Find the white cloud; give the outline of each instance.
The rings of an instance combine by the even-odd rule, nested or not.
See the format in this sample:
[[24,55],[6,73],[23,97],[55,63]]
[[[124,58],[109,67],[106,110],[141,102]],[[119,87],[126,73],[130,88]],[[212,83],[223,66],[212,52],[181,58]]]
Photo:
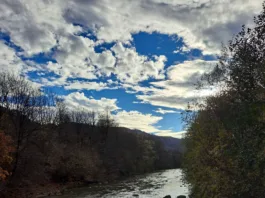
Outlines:
[[101,82],[84,82],[76,81],[74,82],[67,84],[69,85],[64,86],[65,89],[70,90],[93,90],[100,91],[106,89],[117,89],[118,87],[111,86],[110,84]]
[[66,23],[63,17],[64,10],[64,6],[58,1],[40,1],[36,0],[30,1],[24,0],[20,1],[12,0],[2,0],[0,6],[0,26],[2,31],[9,33],[13,42],[17,45],[22,47],[25,51],[25,55],[30,55],[42,52],[46,52],[56,45],[56,40],[59,35],[64,34],[78,32],[80,28],[75,27],[71,24]]
[[198,48],[210,53],[219,51],[220,43],[225,42],[235,33],[240,30],[242,24],[248,23],[252,23],[252,17],[260,11],[263,0],[250,1],[246,0],[235,0],[232,4],[230,0],[221,0],[211,1],[207,0],[193,1],[174,0],[170,1],[146,0],[130,1],[122,0],[112,1],[108,0],[100,1],[89,1],[79,0],[70,2],[64,18],[69,22],[77,22],[89,27],[93,27],[98,37],[103,40],[108,42],[115,41],[127,41],[131,39],[131,33],[142,31],[151,32],[156,31],[168,34],[177,34],[183,37],[189,47]]
[[58,63],[66,65],[70,64],[75,65],[82,65],[85,63],[85,59],[87,58],[89,53],[93,52],[94,43],[95,42],[87,38],[79,36],[69,35],[70,36],[60,37],[58,40],[58,46],[54,56]]
[[208,95],[212,93],[212,91],[208,89],[206,90],[197,90],[195,86],[196,82],[200,79],[203,73],[211,71],[217,62],[215,61],[193,60],[195,61],[186,61],[183,63],[169,67],[167,71],[168,80],[166,80],[150,83],[156,87],[150,88],[146,88],[150,91],[146,94],[137,95],[137,98],[143,102],[152,104],[152,105],[165,107],[179,109],[186,109],[188,103],[194,99]]
[[[56,1],[42,0],[19,0],[3,0],[0,5],[0,25],[1,31],[8,33],[14,43],[22,48],[27,56],[40,53],[48,53],[53,48],[52,54],[58,63],[49,64],[45,69],[52,71],[61,76],[53,84],[64,84],[68,77],[79,77],[89,79],[115,74],[119,80],[128,83],[136,84],[140,81],[151,78],[158,79],[164,79],[164,67],[165,57],[161,56],[150,60],[145,56],[139,55],[133,47],[125,48],[123,44],[132,39],[131,34],[142,31],[149,32],[155,31],[168,34],[176,34],[184,39],[186,43],[182,50],[186,51],[190,48],[200,48],[205,53],[214,53],[219,51],[221,42],[230,39],[234,33],[238,32],[244,23],[251,24],[253,15],[258,13],[261,9],[262,0],[253,1],[243,0],[235,0],[232,5],[230,0],[218,0],[214,1],[204,0],[197,1],[171,0],[140,0],[136,1],[122,0],[111,1],[107,0],[98,1],[72,0],[60,0]],[[113,41],[118,42],[112,49],[116,56],[109,50],[99,53],[94,52],[94,46],[103,43]],[[96,42],[90,39],[77,35],[88,30],[91,30],[100,40]]]
[[160,108],[158,108],[158,109],[154,111],[157,113],[163,114],[174,113],[181,113],[175,110],[168,110]]
[[135,48],[127,48],[120,42],[119,42],[114,46],[113,46],[111,50],[115,53],[115,56],[117,60],[115,68],[115,74],[117,75],[118,79],[124,82],[132,83],[134,84],[144,80],[146,80],[150,78],[158,79],[162,79],[165,77],[163,71],[164,73],[164,64],[166,60],[166,56],[155,56],[155,61],[149,60],[146,56],[142,56],[137,53]]
[[85,111],[89,111],[102,112],[106,110],[113,111],[118,110],[119,108],[116,103],[117,103],[117,99],[114,99],[102,98],[99,100],[92,98],[90,98],[86,97],[84,93],[78,92],[74,92],[64,97],[64,99],[65,103],[68,108],[73,110],[80,109],[84,109]]
[[91,79],[95,79],[97,78],[95,74],[91,71],[95,70],[92,68],[90,68],[85,65],[80,65],[76,67],[72,65],[63,65],[56,63],[51,63],[51,62],[47,64],[43,69],[47,71],[53,72],[58,75],[62,78],[62,82],[66,80],[68,78],[78,78]]
[[97,66],[99,70],[98,73],[99,76],[103,76],[102,75],[109,77],[111,74],[112,73],[116,73],[115,71],[115,67],[116,59],[112,54],[112,52],[108,50],[107,50],[100,53],[93,53],[93,56],[90,56],[91,62],[92,60],[93,65]]
[[115,115],[113,115],[114,119],[118,122],[120,126],[127,127],[127,128],[140,130],[148,133],[159,132],[161,133],[166,132],[170,132],[166,130],[159,130],[157,126],[156,128],[154,125],[164,118],[159,116],[154,116],[151,114],[144,114],[140,112],[136,111],[129,111],[129,112],[122,110],[124,111],[120,111]]
[[[178,109],[184,109],[189,100],[209,94],[209,89],[202,92],[196,91],[193,85],[199,78],[203,72],[210,70],[215,62],[199,60],[189,61],[169,67],[165,72],[164,68],[166,56],[156,56],[151,60],[145,56],[138,54],[135,48],[129,45],[133,34],[141,31],[148,32],[156,32],[168,34],[176,34],[184,39],[185,44],[180,51],[187,51],[191,48],[200,48],[204,54],[219,52],[221,42],[225,42],[241,29],[241,24],[252,24],[252,17],[262,9],[262,0],[251,1],[247,0],[234,0],[232,4],[230,0],[139,0],[135,1],[125,0],[103,0],[99,1],[93,0],[59,0],[55,1],[47,0],[2,0],[0,4],[0,31],[8,34],[12,42],[24,50],[19,53],[29,57],[35,54],[42,53],[46,54],[50,53],[57,62],[40,65],[30,62],[22,62],[13,49],[0,42],[0,69],[9,69],[24,73],[35,68],[38,71],[53,72],[59,76],[55,78],[41,77],[39,83],[50,86],[64,86],[68,89],[93,89],[97,90],[110,89],[113,84],[92,82],[87,83],[81,82],[68,82],[69,78],[82,78],[92,80],[108,77],[113,73],[122,84],[117,84],[113,87],[123,86],[128,93],[138,93],[137,97],[141,102],[163,107]],[[132,128],[136,126],[145,131],[152,132],[159,130],[152,125],[163,118],[137,112],[127,112],[123,111],[118,113],[120,121],[125,125]],[[111,106],[112,111],[118,109],[115,99],[103,98],[99,100],[88,98],[82,93],[74,92],[65,97],[70,107],[74,108],[79,106],[89,109],[103,109],[107,106]],[[113,42],[117,42],[110,50],[106,50],[101,53],[96,53],[94,47],[105,42]],[[96,42],[91,39],[83,37],[78,33],[85,33],[89,28],[100,40]],[[137,83],[152,78],[160,81],[154,82],[148,87],[142,87]],[[133,120],[133,125],[126,123],[134,116],[140,120]],[[148,123],[138,123],[145,119]]]
[[6,45],[1,41],[0,42],[0,70],[3,71],[9,71],[15,73],[22,73],[20,72],[24,69],[28,69],[26,67],[26,64],[21,61],[21,60],[16,54],[14,50]]
[[[217,65],[217,61],[207,61],[201,60],[197,59],[199,60],[190,61],[186,61],[180,64],[174,65],[170,67],[167,69],[167,73],[169,80],[179,83],[196,83],[196,81],[200,80],[201,75],[205,73],[206,72],[211,71],[211,70],[216,63]],[[159,84],[160,83],[156,84],[159,85]]]
[[[96,53],[94,50],[95,43],[91,40],[87,38],[75,36],[71,36],[68,40],[62,39],[63,41],[58,43],[60,44],[54,56],[59,63],[54,63],[50,62],[46,65],[41,66],[43,70],[53,72],[61,77],[46,81],[46,85],[68,85],[69,88],[77,85],[69,85],[68,78],[74,78],[95,79],[99,77],[108,77],[112,74],[116,75],[118,79],[124,83],[129,83],[135,85],[139,82],[150,78],[159,79],[164,79],[164,64],[166,60],[165,56],[155,56],[153,61],[144,56],[139,55],[134,48],[125,48],[122,43],[118,43],[109,50],[104,51],[101,53]],[[102,88],[108,88],[105,86],[99,86]],[[116,53],[114,58],[112,52]]]
[[154,135],[163,136],[168,136],[181,139],[185,137],[186,133],[186,131],[182,131],[178,132],[167,132],[157,133]]

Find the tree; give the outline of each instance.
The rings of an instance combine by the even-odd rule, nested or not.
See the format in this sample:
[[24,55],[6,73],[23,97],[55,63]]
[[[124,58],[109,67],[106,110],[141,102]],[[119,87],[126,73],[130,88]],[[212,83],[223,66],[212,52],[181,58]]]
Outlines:
[[137,163],[136,167],[140,170],[137,170],[142,173],[153,171],[155,167],[154,164],[157,157],[154,146],[155,146],[155,142],[142,135],[137,135],[137,144],[139,151],[137,159]]
[[111,117],[110,112],[108,108],[106,108],[105,113],[102,113],[98,115],[98,117],[97,126],[99,127],[102,134],[102,138],[103,142],[105,142],[108,136],[109,129],[113,127],[118,127],[118,123]]
[[[3,124],[7,123],[11,125],[8,129],[8,132],[14,136],[15,144],[16,148],[15,150],[14,167],[12,172],[15,173],[21,152],[24,150],[27,145],[28,140],[29,140],[33,133],[39,130],[42,124],[49,122],[46,117],[50,104],[51,106],[52,99],[46,96],[42,93],[40,89],[36,88],[22,76],[17,76],[13,74],[9,73],[2,72],[0,75],[0,104],[1,112],[0,116]],[[6,119],[3,121],[3,117]]]
[[96,124],[96,115],[95,111],[87,111],[83,109],[78,109],[76,110],[71,111],[70,110],[69,115],[71,122],[85,124],[87,124],[94,127]]
[[[197,112],[196,115],[191,115],[189,128],[185,139],[186,151],[183,166],[186,181],[191,184],[191,195],[194,197],[237,197],[239,184],[242,180],[241,173],[238,169],[238,162],[236,156],[240,151],[237,147],[237,140],[235,137],[237,130],[233,130],[235,123],[234,117],[239,111],[230,112],[233,107],[233,98],[229,95],[221,94],[216,96],[208,98],[204,107]],[[232,182],[238,180],[236,184]]]
[[265,169],[265,95],[265,30],[265,4],[263,4],[263,12],[254,19],[255,27],[251,29],[247,29],[243,26],[242,30],[234,39],[230,41],[228,46],[223,48],[222,55],[214,70],[203,77],[201,85],[209,85],[222,86],[221,92],[214,96],[208,97],[204,103],[197,106],[197,112],[193,113],[188,122],[189,126],[187,136],[185,140],[187,149],[183,166],[186,180],[191,186],[191,195],[194,197],[226,197],[230,198],[245,197],[262,197],[265,193],[265,177],[264,173]]
[[71,121],[69,110],[67,108],[63,100],[59,99],[57,99],[56,102],[56,112],[55,119],[54,123],[57,125],[68,123]]
[[102,128],[109,129],[111,127],[116,127],[118,126],[118,122],[117,124],[116,121],[111,117],[110,112],[108,108],[107,107],[104,113],[99,114],[98,118],[97,125],[98,126]]

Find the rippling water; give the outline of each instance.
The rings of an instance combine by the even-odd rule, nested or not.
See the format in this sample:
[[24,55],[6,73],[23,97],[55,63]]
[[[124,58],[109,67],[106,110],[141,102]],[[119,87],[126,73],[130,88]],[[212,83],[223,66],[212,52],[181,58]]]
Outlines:
[[97,185],[88,187],[84,187],[71,190],[64,195],[57,198],[125,198],[134,197],[145,198],[162,198],[167,195],[170,195],[175,198],[179,195],[188,195],[188,188],[182,183],[181,178],[182,173],[180,169],[172,169],[174,170],[169,170],[133,177],[116,183],[104,185]]

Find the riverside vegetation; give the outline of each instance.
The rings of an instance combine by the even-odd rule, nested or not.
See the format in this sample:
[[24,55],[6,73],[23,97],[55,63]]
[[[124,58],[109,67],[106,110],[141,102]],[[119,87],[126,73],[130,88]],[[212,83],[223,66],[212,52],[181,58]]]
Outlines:
[[241,197],[251,198],[264,197],[265,193],[265,4],[263,4],[263,11],[258,16],[254,18],[254,28],[248,28],[243,27],[241,32],[235,36],[223,50],[222,55],[219,59],[219,62],[211,73],[205,74],[200,84],[202,86],[215,86],[220,90],[215,95],[207,98],[202,102],[194,103],[195,111],[188,111],[185,119],[188,125],[187,135],[185,141],[187,149],[185,153],[183,168],[185,175],[185,179],[190,185],[190,196],[194,198],[243,198]]
[[60,190],[67,186],[86,185],[93,183],[105,183],[116,180],[123,177],[150,172],[163,169],[176,168],[180,166],[181,151],[180,144],[180,140],[167,137],[159,137],[135,130],[119,127],[107,110],[105,113],[88,112],[81,109],[72,110],[68,109],[62,99],[47,91],[34,88],[34,86],[23,77],[14,75],[9,73],[0,73],[0,197],[17,197],[21,198],[26,197],[35,197],[41,195],[47,195],[56,193],[60,194]]

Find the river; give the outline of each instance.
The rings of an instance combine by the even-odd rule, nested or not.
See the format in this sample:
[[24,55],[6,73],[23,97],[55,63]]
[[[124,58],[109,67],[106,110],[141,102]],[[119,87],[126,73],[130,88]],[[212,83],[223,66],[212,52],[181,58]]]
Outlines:
[[144,175],[132,177],[122,181],[116,183],[103,185],[93,185],[89,187],[85,187],[73,189],[67,192],[62,196],[52,197],[55,198],[128,198],[132,197],[147,198],[162,198],[167,195],[171,195],[172,198],[174,198],[180,195],[188,195],[188,188],[182,183],[181,178],[182,173],[180,169],[172,169]]

